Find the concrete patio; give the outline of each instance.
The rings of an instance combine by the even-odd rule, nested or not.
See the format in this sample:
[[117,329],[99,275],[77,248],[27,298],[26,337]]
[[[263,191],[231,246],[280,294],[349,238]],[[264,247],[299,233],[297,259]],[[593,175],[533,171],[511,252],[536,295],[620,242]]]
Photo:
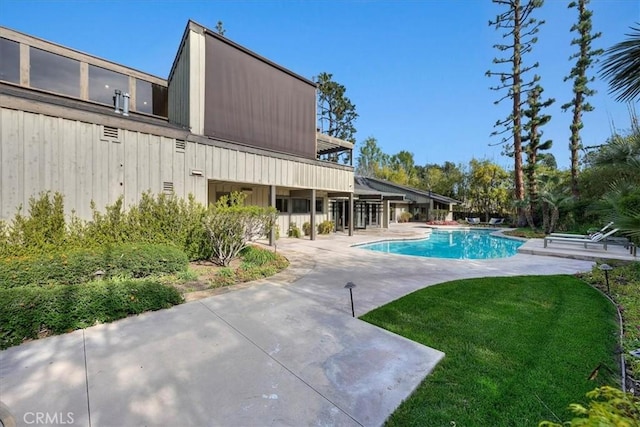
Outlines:
[[40,414],[56,417],[57,424],[90,426],[170,425],[191,426],[317,425],[379,426],[431,371],[445,354],[418,344],[351,317],[351,307],[345,282],[353,281],[356,317],[423,287],[460,278],[533,274],[570,274],[591,269],[592,261],[520,253],[508,259],[473,261],[420,258],[371,252],[351,245],[372,240],[425,235],[425,226],[397,225],[388,230],[367,230],[350,237],[337,233],[311,241],[304,239],[281,239],[276,249],[291,259],[291,268],[271,278],[219,295],[183,304],[179,306],[28,343],[0,352],[0,400],[6,405],[19,425],[28,425]]

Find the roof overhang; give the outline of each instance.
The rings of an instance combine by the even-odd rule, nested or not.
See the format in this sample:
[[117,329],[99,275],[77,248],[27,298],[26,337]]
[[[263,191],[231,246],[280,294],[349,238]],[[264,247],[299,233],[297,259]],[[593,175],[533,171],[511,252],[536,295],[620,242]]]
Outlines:
[[316,133],[317,149],[316,148],[317,154],[327,154],[346,151],[349,150],[353,150],[354,144],[350,142],[318,132]]

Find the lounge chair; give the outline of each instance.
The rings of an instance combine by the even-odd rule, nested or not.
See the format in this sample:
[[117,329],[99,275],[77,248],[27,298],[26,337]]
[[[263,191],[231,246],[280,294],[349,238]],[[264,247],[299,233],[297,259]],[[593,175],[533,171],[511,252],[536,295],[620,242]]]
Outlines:
[[603,245],[604,250],[607,250],[607,238],[617,232],[620,229],[614,229],[604,233],[599,232],[594,234],[589,238],[575,238],[555,236],[548,236],[544,238],[544,247],[547,248],[547,244],[554,241],[560,243],[577,244],[583,244],[586,249],[588,244],[596,244]]
[[481,223],[480,218],[476,217],[468,217],[470,218],[465,218],[468,224],[473,225],[477,225]]
[[490,225],[500,225],[504,223],[504,218],[491,218],[489,222],[487,223]]
[[589,239],[595,234],[598,233],[605,233],[608,228],[614,224],[613,222],[609,222],[609,223],[605,225],[602,229],[598,230],[597,232],[584,235],[567,233],[550,233],[550,235],[548,236],[555,237],[578,238]]

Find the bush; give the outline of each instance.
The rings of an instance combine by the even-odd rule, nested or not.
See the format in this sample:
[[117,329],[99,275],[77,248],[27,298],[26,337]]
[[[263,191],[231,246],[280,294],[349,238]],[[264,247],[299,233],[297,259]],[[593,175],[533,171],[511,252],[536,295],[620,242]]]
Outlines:
[[596,427],[605,426],[626,426],[631,427],[640,425],[637,420],[640,420],[640,399],[636,398],[631,393],[625,393],[618,389],[609,386],[605,386],[594,389],[586,394],[590,401],[586,408],[579,404],[573,404],[569,405],[570,409],[578,416],[572,420],[561,424],[547,421],[540,422],[539,427],[588,426]]
[[267,230],[271,230],[277,218],[277,210],[273,207],[264,208],[256,206],[243,206],[245,196],[243,193],[235,192],[230,195],[223,197],[207,211],[203,222],[211,243],[212,253],[211,261],[227,267],[229,262],[236,257],[241,250],[247,246],[249,242],[265,235]]
[[332,221],[328,220],[324,221],[318,225],[317,229],[319,234],[328,234],[334,231],[334,224]]
[[409,222],[410,221],[412,217],[411,213],[407,212],[402,212],[399,217],[398,220],[398,222],[403,223]]
[[18,344],[26,340],[67,332],[99,323],[108,322],[145,311],[163,309],[182,302],[181,294],[173,287],[151,280],[134,280],[128,279],[95,281],[81,285],[55,285],[43,287],[26,286],[0,290],[0,350]]
[[303,231],[305,236],[307,236],[311,235],[311,226],[310,222],[305,222],[304,224],[303,222],[302,229]]
[[240,255],[244,262],[246,263],[260,266],[278,259],[278,255],[269,250],[256,247],[257,246],[248,246],[241,251]]
[[250,281],[271,276],[287,267],[289,263],[284,257],[269,250],[253,246],[249,246],[241,251],[240,256],[242,260],[241,266],[235,271],[228,267],[223,268],[218,271],[212,282],[213,287],[218,287],[231,285],[238,283]]
[[288,233],[289,238],[290,237],[299,238],[301,237],[301,232],[299,228],[297,226],[295,222],[290,222]]
[[187,201],[171,195],[160,194],[155,197],[149,193],[144,193],[141,197],[140,203],[125,211],[123,199],[119,198],[113,205],[106,206],[104,214],[96,210],[95,204],[90,204],[93,212],[91,221],[83,221],[72,215],[69,224],[65,223],[63,196],[56,192],[52,197],[49,192],[40,194],[38,199],[31,197],[27,215],[23,215],[21,207],[11,222],[0,224],[0,256],[13,256],[32,255],[79,248],[99,248],[105,245],[131,242],[174,245],[184,250],[189,259],[208,259],[211,255],[212,250],[202,222],[206,209],[190,195]]
[[106,245],[103,249],[75,250],[68,253],[60,252],[55,252],[50,255],[39,255],[19,257],[12,257],[0,259],[0,288],[10,288],[31,285],[40,285],[55,284],[70,285],[84,283],[95,278],[95,273],[99,270],[104,272],[105,277],[121,276],[131,278],[137,278],[160,274],[168,274],[187,270],[188,260],[185,254],[177,248],[163,245],[137,244],[121,244],[116,246]]

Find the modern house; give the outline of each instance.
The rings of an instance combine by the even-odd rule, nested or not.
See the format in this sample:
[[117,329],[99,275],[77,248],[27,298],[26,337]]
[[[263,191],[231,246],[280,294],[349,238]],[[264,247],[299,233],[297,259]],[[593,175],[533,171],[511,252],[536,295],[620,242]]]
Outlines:
[[[356,206],[356,212],[358,212],[358,206],[362,204],[362,200],[366,201],[365,207],[359,210],[366,212],[364,225],[378,226],[377,218],[383,218],[382,223],[388,226],[388,222],[397,222],[403,212],[410,212],[413,220],[419,221],[442,220],[453,220],[453,207],[462,202],[433,192],[402,185],[376,178],[359,176],[355,176],[355,193],[357,197]],[[356,229],[363,223],[356,218]]]
[[0,219],[10,219],[20,205],[27,206],[30,198],[46,190],[64,194],[66,209],[82,218],[89,218],[91,201],[100,210],[122,197],[126,208],[138,202],[143,191],[172,193],[182,198],[192,194],[201,203],[214,203],[219,197],[233,191],[246,192],[248,204],[276,207],[280,211],[279,228],[285,233],[292,221],[300,225],[308,220],[312,225],[330,219],[353,232],[354,223],[346,212],[354,212],[354,176],[352,166],[323,160],[329,154],[353,150],[353,144],[316,132],[316,84],[190,20],[186,27],[171,69],[166,79],[5,28],[0,29]]

